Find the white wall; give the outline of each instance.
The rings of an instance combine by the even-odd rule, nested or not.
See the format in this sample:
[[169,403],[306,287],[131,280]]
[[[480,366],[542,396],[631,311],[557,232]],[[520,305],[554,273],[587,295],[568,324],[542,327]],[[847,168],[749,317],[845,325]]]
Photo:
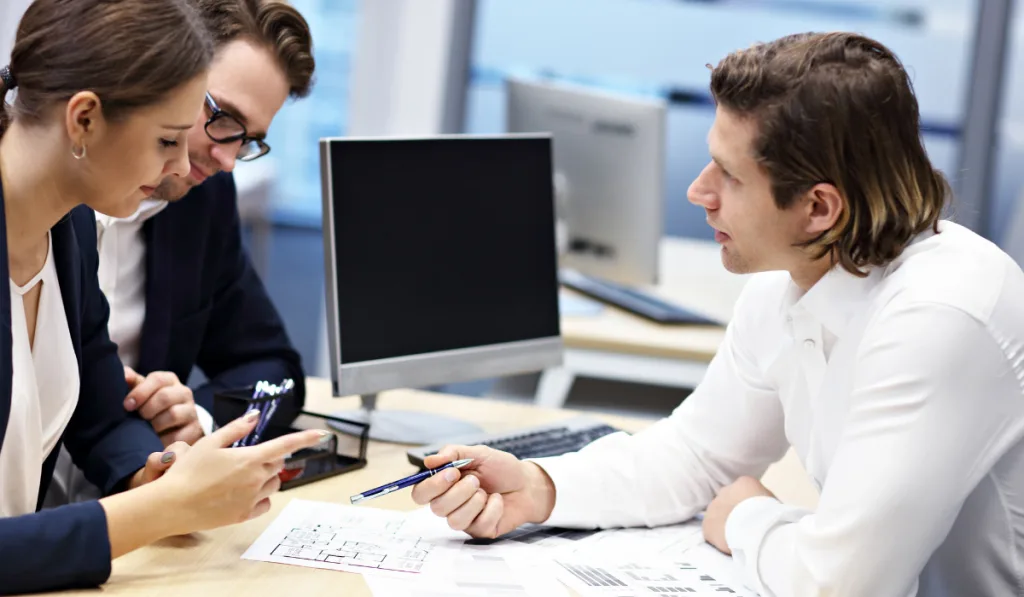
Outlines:
[[11,50],[12,50],[17,27],[23,13],[27,7],[31,2],[31,0],[0,0],[0,63],[0,67],[8,63]]
[[463,126],[462,103],[465,97],[474,0],[373,0],[361,2],[355,50],[352,59],[348,134],[353,136],[402,135],[423,135],[458,132]]

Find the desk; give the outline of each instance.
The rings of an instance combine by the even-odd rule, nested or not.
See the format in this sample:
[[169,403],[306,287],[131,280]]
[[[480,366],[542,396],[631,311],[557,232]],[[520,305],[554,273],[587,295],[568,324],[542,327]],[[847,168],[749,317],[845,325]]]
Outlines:
[[[564,404],[575,378],[580,376],[693,389],[699,383],[724,336],[724,328],[711,326],[664,326],[610,306],[605,306],[598,316],[562,317],[562,334],[565,347],[563,366],[546,370],[541,375],[535,396],[536,404],[557,409]],[[718,245],[712,242],[666,237],[661,242],[659,265],[659,285],[645,290],[722,321],[729,321],[736,300],[748,277],[729,273],[722,265]]]
[[[112,577],[103,588],[103,595],[144,595],[148,597],[178,597],[186,595],[215,595],[219,597],[277,597],[283,595],[344,595],[348,597],[371,595],[361,575],[242,560],[241,555],[277,515],[288,501],[295,498],[346,503],[348,496],[414,472],[405,455],[406,446],[373,442],[368,449],[369,466],[363,469],[290,490],[274,496],[272,510],[263,517],[241,524],[183,537],[171,538],[128,554],[114,561]],[[411,391],[394,391],[381,394],[379,404],[384,408],[420,409],[459,416],[474,421],[491,432],[552,421],[572,415],[569,411],[542,409],[534,406]],[[798,462],[790,456],[773,467],[764,481],[785,501],[813,507],[817,498]],[[330,400],[330,384],[323,379],[308,380],[308,409],[315,412],[334,412],[340,409],[359,407],[358,397]],[[416,508],[408,490],[375,500],[373,507],[403,510]],[[610,423],[629,431],[636,431],[647,425],[648,421],[614,416],[601,416]],[[60,594],[95,597],[96,591],[77,591]]]

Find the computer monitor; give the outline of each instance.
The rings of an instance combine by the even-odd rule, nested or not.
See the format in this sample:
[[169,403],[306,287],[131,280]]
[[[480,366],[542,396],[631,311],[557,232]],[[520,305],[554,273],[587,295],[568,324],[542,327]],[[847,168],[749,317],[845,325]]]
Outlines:
[[506,80],[507,102],[506,125],[508,132],[549,132],[554,136],[555,181],[564,210],[568,233],[567,251],[562,257],[562,265],[589,275],[628,285],[649,285],[657,282],[659,245],[663,232],[663,212],[665,171],[666,105],[662,100],[597,90],[566,83],[511,77]]
[[369,417],[371,437],[406,443],[429,443],[476,430],[475,426],[416,412],[374,410],[374,395],[382,390],[420,387],[535,371],[562,363],[550,136],[530,134],[487,137],[458,135],[424,138],[336,138],[320,140],[329,350],[336,395],[363,395],[365,416]]

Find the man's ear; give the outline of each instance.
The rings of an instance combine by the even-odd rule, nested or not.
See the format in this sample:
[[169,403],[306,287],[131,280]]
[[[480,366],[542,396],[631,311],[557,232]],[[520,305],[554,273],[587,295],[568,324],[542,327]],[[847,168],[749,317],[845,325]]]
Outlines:
[[845,201],[837,187],[829,183],[818,183],[806,193],[803,201],[806,220],[806,233],[810,238],[814,238],[833,228],[840,219],[846,206]]
[[102,111],[101,101],[95,93],[90,91],[77,92],[68,102],[65,111],[65,126],[67,134],[71,142],[72,148],[80,149],[89,145],[102,134],[105,124],[105,120]]

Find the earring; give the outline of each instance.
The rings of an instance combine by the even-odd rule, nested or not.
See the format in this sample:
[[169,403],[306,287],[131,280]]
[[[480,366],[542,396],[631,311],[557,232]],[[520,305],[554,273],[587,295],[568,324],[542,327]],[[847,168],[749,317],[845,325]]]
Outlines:
[[76,160],[80,160],[85,158],[87,154],[87,150],[84,144],[81,147],[80,153],[74,145],[73,145],[71,149],[71,154]]

